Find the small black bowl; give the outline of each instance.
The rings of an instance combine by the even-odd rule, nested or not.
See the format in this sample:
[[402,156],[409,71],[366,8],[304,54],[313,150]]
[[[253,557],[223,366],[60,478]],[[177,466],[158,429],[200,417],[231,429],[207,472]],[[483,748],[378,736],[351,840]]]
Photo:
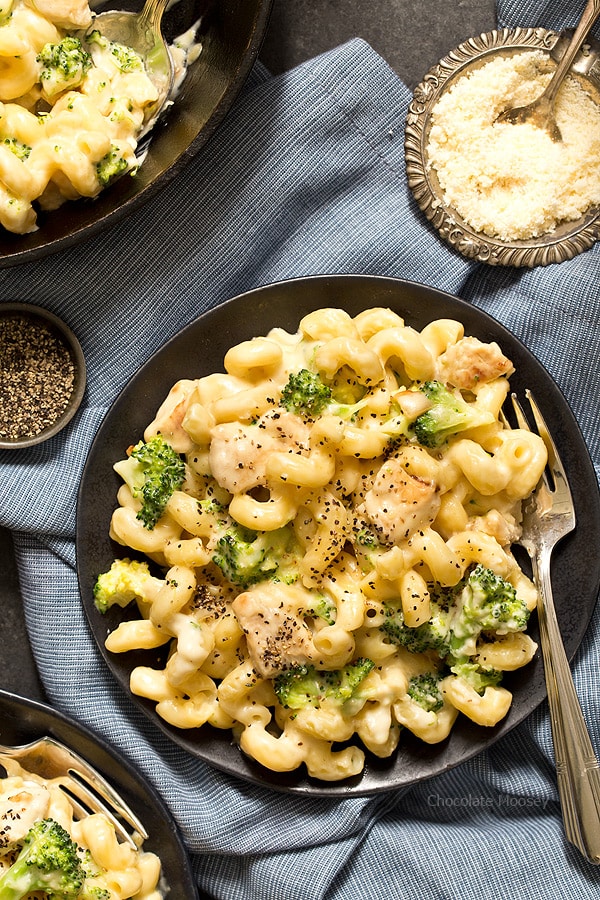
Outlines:
[[[84,394],[86,382],[86,363],[80,343],[70,328],[58,317],[46,309],[25,303],[0,303],[0,328],[5,321],[12,318],[16,321],[25,321],[28,326],[38,329],[40,337],[45,337],[64,352],[72,367],[72,383],[69,387],[70,393],[64,403],[57,404],[57,413],[55,418],[35,432],[11,438],[0,432],[0,449],[22,449],[44,442],[62,430],[73,417],[80,405]],[[0,383],[0,406],[4,411],[0,416],[1,420],[8,407],[8,397],[2,396],[4,390],[8,390],[8,385]],[[0,375],[6,364],[2,357],[3,351],[0,339]],[[51,390],[60,389],[56,385],[50,384]],[[40,350],[39,359],[43,361],[43,351]]]

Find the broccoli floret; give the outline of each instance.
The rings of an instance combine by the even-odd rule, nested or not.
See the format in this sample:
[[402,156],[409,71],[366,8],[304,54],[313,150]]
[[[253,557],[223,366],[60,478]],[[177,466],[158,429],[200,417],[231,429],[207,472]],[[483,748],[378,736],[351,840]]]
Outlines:
[[208,497],[198,501],[199,505],[204,512],[217,516],[224,514],[228,508],[214,497]]
[[[319,375],[306,369],[302,369],[298,372],[290,374],[289,378],[281,393],[281,404],[286,410],[309,418],[313,418],[326,413],[337,416],[346,420],[352,420],[360,409],[368,402],[368,396],[355,401],[353,397],[350,403],[347,397],[335,395],[333,390],[323,382]],[[340,388],[337,393],[343,393]]]
[[14,138],[7,138],[9,137],[3,139],[3,144],[19,159],[23,161],[29,158],[32,147]]
[[307,610],[307,614],[323,620],[329,625],[333,625],[336,620],[337,608],[335,604],[330,598],[323,594],[319,594],[312,605],[311,609]]
[[15,861],[0,878],[0,900],[19,900],[36,891],[42,891],[58,900],[66,900],[79,897],[84,880],[84,874],[77,847],[66,830],[53,819],[48,818],[36,822],[28,832],[23,840],[22,847]]
[[230,582],[244,588],[266,580],[277,580],[293,583],[299,576],[297,564],[301,552],[291,528],[284,527],[271,532],[256,532],[234,523],[217,541],[212,559]]
[[401,607],[385,606],[386,617],[381,626],[382,630],[392,642],[401,646],[414,653],[425,653],[429,651],[436,651],[442,658],[447,655],[450,623],[447,609],[431,600],[431,616],[429,621],[415,627],[409,627],[405,623]]
[[377,558],[386,552],[386,548],[381,543],[375,531],[367,524],[359,518],[356,518],[353,525],[352,532],[352,541],[356,558],[361,568],[365,572],[372,571],[376,564]]
[[517,597],[516,590],[512,584],[483,565],[479,564],[468,573],[461,596],[461,603],[463,616],[476,623],[482,631],[492,631],[500,634],[525,630],[531,613],[525,603]]
[[489,632],[500,635],[524,630],[528,623],[530,612],[524,601],[517,596],[514,586],[488,568],[478,564],[468,572],[455,588],[454,610],[451,627],[452,631],[450,650],[455,657],[473,655],[476,642],[482,632]]
[[180,455],[158,434],[147,442],[139,442],[131,452],[131,457],[136,460],[140,467],[143,480],[142,484],[134,494],[142,498],[142,507],[137,516],[147,529],[152,529],[162,514],[169,498],[173,492],[181,487],[185,478],[185,465]]
[[354,539],[356,543],[362,547],[373,549],[379,546],[379,541],[373,530],[363,523],[359,523],[354,530]]
[[477,693],[482,694],[488,686],[496,686],[502,681],[502,672],[492,669],[484,669],[476,663],[467,658],[456,660],[450,668],[451,672],[467,681],[473,687]]
[[445,588],[435,585],[430,585],[430,598],[431,616],[429,621],[416,627],[406,627],[401,608],[387,605],[386,618],[381,627],[389,639],[415,653],[433,650],[442,658],[459,658],[472,655],[476,652],[476,643],[482,632],[490,632],[501,635],[526,629],[530,613],[525,603],[517,596],[514,586],[484,566],[479,564],[469,570],[454,588]]
[[441,677],[439,673],[428,672],[414,676],[410,679],[407,692],[410,697],[428,712],[437,712],[443,707],[443,699],[439,684]]
[[142,505],[136,516],[148,530],[152,530],[163,513],[171,494],[182,486],[185,478],[185,464],[181,457],[164,439],[160,434],[145,442],[141,441],[132,449],[128,459],[116,463],[114,467],[131,489],[133,496],[141,500]]
[[111,56],[115,61],[118,67],[122,72],[127,73],[144,70],[143,60],[138,53],[130,47],[121,44],[116,42],[110,42],[110,49]]
[[86,37],[88,44],[98,47],[102,51],[107,51],[110,57],[119,70],[125,73],[140,71],[144,71],[144,65],[141,56],[132,48],[110,40],[105,37],[97,30],[93,30]]
[[36,57],[43,67],[40,73],[40,81],[46,96],[53,97],[63,91],[79,86],[92,64],[91,56],[84,48],[79,38],[72,36],[66,36],[57,44],[47,43]]
[[111,145],[111,149],[96,165],[96,172],[98,180],[102,187],[106,187],[110,183],[124,173],[129,169],[129,164],[116,145]]
[[105,613],[111,607],[115,605],[124,607],[134,600],[145,600],[149,587],[159,580],[150,574],[147,562],[124,558],[113,561],[109,571],[98,576],[93,590],[95,606],[101,613]]
[[290,374],[287,384],[283,388],[281,396],[281,405],[290,412],[312,416],[320,415],[331,398],[331,389],[323,383],[319,375],[306,369],[302,369],[298,372]]
[[374,666],[374,662],[366,658],[360,658],[337,671],[318,670],[313,666],[303,665],[294,667],[276,676],[274,680],[274,689],[278,700],[283,707],[298,710],[308,706],[318,706],[325,699],[333,700],[341,704],[355,698],[358,688]]
[[437,381],[427,381],[420,388],[432,404],[426,412],[416,418],[413,424],[413,431],[419,443],[427,448],[435,448],[440,446],[451,436],[467,429],[489,424],[493,421],[493,417],[490,413],[478,411],[471,405],[466,402],[460,393],[454,393],[441,383]]

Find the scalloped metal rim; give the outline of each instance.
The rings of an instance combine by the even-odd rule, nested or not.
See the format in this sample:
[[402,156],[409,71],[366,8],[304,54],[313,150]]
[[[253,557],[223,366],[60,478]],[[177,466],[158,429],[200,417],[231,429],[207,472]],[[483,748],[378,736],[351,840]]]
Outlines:
[[[427,167],[427,145],[431,111],[447,85],[467,68],[487,61],[487,57],[500,51],[510,52],[525,49],[542,49],[551,54],[563,36],[559,33],[540,28],[513,28],[489,32],[471,38],[454,49],[426,74],[422,82],[416,87],[408,110],[405,132],[405,158],[408,184],[420,208],[445,241],[464,256],[491,265],[522,267],[543,266],[568,260],[593,246],[600,238],[600,208],[593,208],[579,220],[561,225],[552,232],[531,241],[502,242],[475,231],[450,207],[446,205],[434,171]],[[597,42],[589,40],[585,72],[578,72],[591,81],[595,90],[600,89],[600,60]]]

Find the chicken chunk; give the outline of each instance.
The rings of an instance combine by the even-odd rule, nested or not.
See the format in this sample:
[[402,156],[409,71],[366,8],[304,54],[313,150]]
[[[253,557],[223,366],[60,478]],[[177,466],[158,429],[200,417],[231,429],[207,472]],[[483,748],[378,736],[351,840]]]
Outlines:
[[244,492],[258,486],[265,486],[267,482],[266,471],[268,458],[275,452],[285,452],[301,454],[307,451],[309,431],[302,419],[294,414],[273,410],[261,417],[255,424],[245,424],[234,422],[217,425],[212,429],[209,456],[209,463],[212,475],[220,485],[232,494]]
[[274,583],[269,583],[240,594],[234,601],[232,606],[241,627],[245,633],[248,650],[253,667],[262,677],[269,678],[291,666],[309,664],[317,658],[317,652],[312,639],[312,633],[295,608],[290,605],[284,586]]
[[406,539],[417,530],[430,525],[436,517],[441,504],[438,488],[434,482],[409,472],[398,458],[391,458],[382,465],[370,489],[366,492],[364,500],[358,512],[367,519],[376,530],[384,543],[396,544]]
[[17,842],[21,841],[36,821],[42,819],[46,816],[50,802],[50,794],[46,787],[36,782],[27,782],[7,796],[0,796],[0,854]]
[[514,516],[510,513],[493,509],[488,511],[485,515],[473,517],[469,519],[466,526],[466,530],[471,530],[480,531],[495,538],[501,546],[508,547],[519,540],[522,532],[521,526]]
[[489,382],[503,375],[507,376],[515,372],[511,361],[505,356],[496,342],[484,343],[474,337],[468,336],[451,345],[438,359],[438,374],[439,380],[463,390],[471,390],[479,384]]
[[32,0],[31,4],[39,13],[47,18],[59,27],[68,29],[75,28],[86,28],[92,21],[92,15],[87,0]]

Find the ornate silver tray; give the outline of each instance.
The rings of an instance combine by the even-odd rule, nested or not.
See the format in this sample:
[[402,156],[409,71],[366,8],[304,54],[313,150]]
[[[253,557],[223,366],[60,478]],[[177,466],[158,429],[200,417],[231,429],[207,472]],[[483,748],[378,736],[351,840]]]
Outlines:
[[[496,30],[471,38],[454,49],[426,74],[415,90],[408,110],[405,133],[405,155],[408,183],[420,208],[445,241],[464,256],[491,265],[531,267],[563,262],[590,248],[600,237],[600,207],[592,207],[578,220],[562,223],[551,232],[527,241],[504,242],[475,231],[445,201],[435,172],[428,164],[427,150],[432,110],[442,93],[462,74],[482,65],[498,53],[510,55],[526,49],[544,50],[557,62],[569,41],[570,31],[559,33],[539,28],[514,28]],[[577,56],[571,71],[582,79],[588,92],[600,105],[600,43],[589,38]]]

